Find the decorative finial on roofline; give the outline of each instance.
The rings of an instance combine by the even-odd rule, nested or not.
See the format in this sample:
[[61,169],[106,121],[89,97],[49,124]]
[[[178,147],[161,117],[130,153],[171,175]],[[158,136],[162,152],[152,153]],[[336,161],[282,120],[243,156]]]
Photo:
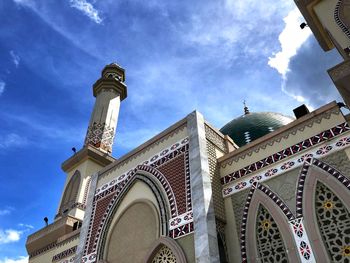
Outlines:
[[247,106],[246,107],[246,103],[245,99],[243,103],[244,105],[244,115],[246,115],[250,113],[250,112]]

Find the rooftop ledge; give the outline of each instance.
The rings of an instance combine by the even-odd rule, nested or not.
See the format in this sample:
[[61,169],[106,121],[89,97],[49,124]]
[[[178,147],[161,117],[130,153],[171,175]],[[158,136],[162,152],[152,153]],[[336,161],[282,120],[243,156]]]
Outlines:
[[80,221],[79,219],[69,216],[60,219],[30,235],[27,237],[26,246],[28,254],[30,254],[39,249],[43,248],[48,245],[56,241],[59,241],[60,238],[72,232],[73,230],[73,224],[78,221]]
[[116,159],[106,153],[103,152],[99,150],[94,147],[88,145],[83,148],[68,159],[64,162],[62,164],[62,169],[66,172],[70,170],[82,161],[87,160],[85,159],[90,159],[103,166],[106,166],[115,161],[116,161]]

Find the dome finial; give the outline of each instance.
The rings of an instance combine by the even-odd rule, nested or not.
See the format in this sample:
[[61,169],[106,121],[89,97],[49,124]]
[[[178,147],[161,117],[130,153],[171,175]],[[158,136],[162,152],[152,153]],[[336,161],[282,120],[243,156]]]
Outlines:
[[247,106],[246,105],[246,101],[245,100],[243,101],[244,107],[244,114],[246,115],[250,113],[250,112]]

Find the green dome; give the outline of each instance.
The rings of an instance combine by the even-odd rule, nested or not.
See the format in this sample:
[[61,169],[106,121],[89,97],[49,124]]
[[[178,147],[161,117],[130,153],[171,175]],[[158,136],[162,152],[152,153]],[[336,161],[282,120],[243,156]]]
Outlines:
[[232,120],[219,130],[225,135],[229,135],[238,146],[240,147],[265,135],[295,120],[291,117],[289,117],[278,113],[266,112],[260,112],[256,113],[248,113],[237,118]]

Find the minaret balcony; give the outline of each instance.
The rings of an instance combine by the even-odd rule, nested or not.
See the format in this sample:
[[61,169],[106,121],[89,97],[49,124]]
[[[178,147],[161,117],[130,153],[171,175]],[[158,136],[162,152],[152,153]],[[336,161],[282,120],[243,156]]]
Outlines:
[[78,219],[70,216],[66,216],[57,220],[43,228],[32,234],[28,236],[26,246],[28,254],[34,256],[36,252],[44,250],[48,250],[56,244],[60,238],[74,231],[74,223],[82,221]]

